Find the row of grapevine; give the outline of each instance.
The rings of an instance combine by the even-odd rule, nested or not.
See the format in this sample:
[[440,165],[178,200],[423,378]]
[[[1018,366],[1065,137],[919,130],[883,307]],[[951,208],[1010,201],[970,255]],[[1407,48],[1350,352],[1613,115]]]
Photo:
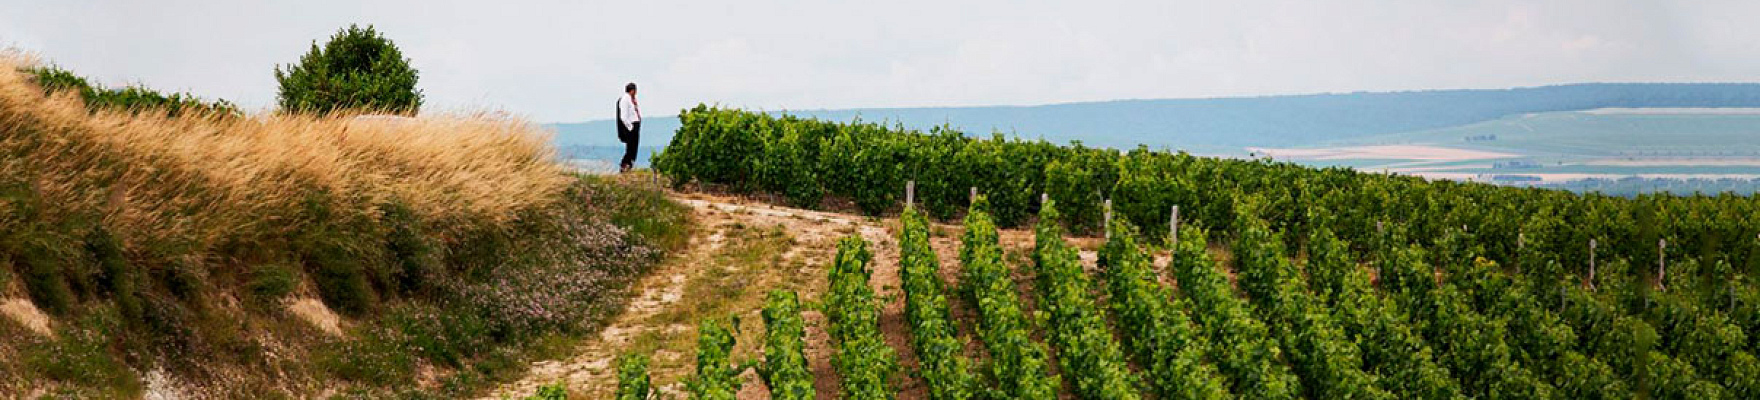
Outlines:
[[613,399],[618,400],[648,400],[651,395],[651,379],[647,372],[650,361],[647,356],[638,354],[622,354],[616,360],[615,365],[618,382]]
[[[1042,192],[1063,209],[1058,222],[1084,233],[1096,232],[1104,199],[1112,199],[1114,217],[1135,226],[1166,226],[1173,205],[1184,205],[1182,237],[1173,242],[1182,299],[1192,307],[1194,324],[1211,343],[1212,361],[1236,394],[1259,397],[1380,389],[1401,399],[1500,395],[1581,397],[1637,393],[1750,397],[1760,334],[1760,291],[1751,281],[1760,268],[1760,199],[1727,195],[1610,197],[1302,167],[1286,163],[1206,158],[1141,148],[1126,152],[1000,138],[974,139],[944,128],[924,134],[865,123],[842,124],[701,107],[681,114],[685,126],[654,164],[680,184],[692,182],[780,194],[799,205],[819,205],[826,196],[851,199],[871,215],[896,211],[905,181],[916,180],[923,216],[948,219],[968,203],[968,187],[991,193],[987,211],[998,225],[1015,226],[1046,207],[1037,200]],[[1204,238],[1238,242],[1242,289],[1256,308],[1234,295],[1227,276],[1204,256]],[[1126,283],[1112,306],[1131,357],[1141,357],[1127,310],[1135,306]],[[1290,261],[1275,261],[1306,248],[1308,293]],[[1657,337],[1640,349],[1615,350],[1610,343],[1643,339],[1646,329]],[[1044,279],[1046,247],[1055,241],[1040,240],[1034,258]],[[1148,228],[1140,234],[1158,239],[1169,230]],[[1141,363],[1145,373],[1155,378],[1154,363]],[[1373,260],[1374,268],[1364,269],[1355,260]],[[1201,233],[1195,248],[1185,233]],[[1055,324],[1049,338],[1062,347]],[[1040,279],[1040,296],[1050,291]]]
[[1397,306],[1376,295],[1367,271],[1350,259],[1345,244],[1323,228],[1313,230],[1308,241],[1308,258],[1304,269],[1308,276],[1310,287],[1330,308],[1334,318],[1358,345],[1365,369],[1380,371],[1384,388],[1401,398],[1415,399],[1448,400],[1463,398],[1461,389],[1448,370],[1437,363],[1433,351],[1404,319]]
[[1446,279],[1461,289],[1477,311],[1486,315],[1497,315],[1504,319],[1510,336],[1506,340],[1516,350],[1517,360],[1542,376],[1563,393],[1593,396],[1618,396],[1631,391],[1606,362],[1579,352],[1576,330],[1565,323],[1557,313],[1542,306],[1541,284],[1518,275],[1502,273],[1500,265],[1479,257],[1476,248],[1452,248],[1471,241],[1455,239],[1470,234],[1452,230],[1438,245],[1437,253],[1448,254],[1458,258],[1439,259],[1437,263],[1447,270]]
[[1107,326],[1105,317],[1093,298],[1093,285],[1080,263],[1076,250],[1064,244],[1055,200],[1042,206],[1036,231],[1034,255],[1040,304],[1049,315],[1049,334],[1065,377],[1074,382],[1073,388],[1078,397],[1086,399],[1139,399],[1131,374],[1118,345]]
[[824,306],[829,325],[827,330],[836,348],[832,363],[840,376],[843,398],[867,400],[893,399],[895,395],[891,377],[899,370],[898,362],[892,349],[884,341],[878,326],[881,312],[874,290],[869,286],[871,254],[864,239],[853,235],[840,240],[830,273],[828,291],[824,298]]
[[1281,341],[1310,398],[1390,399],[1394,396],[1381,388],[1377,376],[1365,372],[1357,346],[1335,322],[1322,303],[1309,294],[1300,273],[1283,251],[1283,240],[1263,222],[1243,213],[1235,223],[1239,237],[1233,246],[1240,286]]
[[[1760,199],[1733,195],[1701,196],[1650,195],[1625,198],[1364,173],[1342,168],[1316,169],[1288,163],[1210,158],[1141,148],[1125,152],[992,137],[976,139],[946,128],[923,133],[868,123],[838,123],[701,106],[680,112],[683,125],[667,148],[653,159],[657,169],[678,183],[699,182],[786,195],[799,205],[817,205],[826,196],[850,198],[872,215],[895,210],[905,181],[917,181],[920,206],[933,217],[947,219],[968,204],[967,188],[976,187],[991,195],[992,214],[1003,227],[1024,222],[1039,205],[1035,200],[1041,192],[1064,204],[1069,223],[1079,231],[1098,226],[1101,199],[1114,199],[1116,216],[1139,226],[1158,226],[1168,220],[1171,205],[1187,204],[1184,217],[1225,227],[1234,219],[1236,199],[1256,195],[1270,203],[1251,211],[1291,239],[1303,237],[1320,221],[1310,221],[1309,209],[1329,210],[1325,225],[1349,243],[1368,243],[1374,239],[1376,222],[1404,223],[1411,239],[1428,246],[1447,229],[1467,226],[1476,233],[1488,259],[1513,266],[1518,248],[1538,249],[1522,272],[1551,282],[1567,275],[1585,276],[1593,238],[1601,245],[1592,251],[1602,260],[1654,261],[1658,239],[1667,239],[1676,258],[1694,258],[1748,275],[1760,270]],[[1159,238],[1165,231],[1151,230],[1144,233]]]
[[989,352],[990,375],[997,384],[999,393],[995,398],[1032,399],[1055,398],[1059,388],[1059,377],[1051,373],[1046,346],[1031,339],[1031,329],[1008,265],[1004,263],[997,229],[986,211],[987,201],[980,196],[973,204],[965,219],[960,255],[962,291],[976,310],[978,334]]
[[945,284],[937,275],[940,269],[936,254],[929,242],[928,220],[912,208],[907,208],[901,217],[902,227],[899,232],[900,254],[900,272],[906,299],[906,320],[910,324],[913,344],[918,356],[921,376],[927,385],[930,399],[939,400],[960,400],[972,398],[981,388],[969,371],[969,360],[964,357],[963,341],[957,337],[957,326],[951,316],[945,292]]
[[737,319],[732,328],[717,320],[706,320],[699,325],[695,375],[690,381],[686,382],[686,388],[693,399],[714,400],[733,400],[742,385],[742,380],[737,377],[744,369],[732,363],[731,354],[735,341],[733,331],[737,329]]
[[815,398],[815,392],[805,353],[805,327],[796,293],[790,291],[776,290],[769,293],[766,299],[766,304],[761,313],[766,329],[763,366],[759,370],[759,374],[767,385],[772,399],[787,400],[809,400]]
[[1669,293],[1658,295],[1651,313],[1659,333],[1662,334],[1661,349],[1700,371],[1705,379],[1720,383],[1732,398],[1752,398],[1758,395],[1756,384],[1757,373],[1755,357],[1743,349],[1748,341],[1747,335],[1726,316],[1714,310],[1701,310],[1702,305]]
[[1385,240],[1378,244],[1376,264],[1383,286],[1400,306],[1420,332],[1439,353],[1438,358],[1458,379],[1465,394],[1476,397],[1519,398],[1541,399],[1554,397],[1557,391],[1553,386],[1537,377],[1516,359],[1515,350],[1506,342],[1507,330],[1503,321],[1479,313],[1469,303],[1469,299],[1453,284],[1438,284],[1435,270],[1410,248],[1396,244],[1399,240]]
[[1301,396],[1302,389],[1297,377],[1292,374],[1267,326],[1251,315],[1250,306],[1235,295],[1227,277],[1209,255],[1204,230],[1198,227],[1182,228],[1174,250],[1171,267],[1179,284],[1180,292],[1191,301],[1196,319],[1203,327],[1213,346],[1212,356],[1220,370],[1230,378],[1234,393],[1246,398],[1265,399],[1293,399]]
[[1146,253],[1135,244],[1136,232],[1123,221],[1114,221],[1109,228],[1111,234],[1098,255],[1101,271],[1105,277],[1110,308],[1117,319],[1117,326],[1124,346],[1138,364],[1143,366],[1149,384],[1159,399],[1225,399],[1231,397],[1227,383],[1206,359],[1211,348],[1206,338],[1200,334],[1186,313],[1186,305],[1176,300],[1170,288],[1160,284],[1158,275],[1153,271]]

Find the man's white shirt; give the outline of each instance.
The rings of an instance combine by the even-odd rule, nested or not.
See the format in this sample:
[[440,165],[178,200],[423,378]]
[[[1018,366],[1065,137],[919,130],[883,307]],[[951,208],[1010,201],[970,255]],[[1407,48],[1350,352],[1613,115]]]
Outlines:
[[628,130],[634,130],[634,123],[639,122],[641,119],[637,105],[630,94],[626,92],[622,95],[618,101],[618,106],[619,118]]

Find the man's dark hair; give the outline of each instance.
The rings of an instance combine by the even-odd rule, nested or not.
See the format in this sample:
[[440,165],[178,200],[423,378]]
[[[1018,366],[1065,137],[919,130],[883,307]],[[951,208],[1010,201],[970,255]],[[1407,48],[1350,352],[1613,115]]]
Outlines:
[[636,84],[632,82],[633,83],[627,83],[625,87],[625,91],[626,93],[638,90]]

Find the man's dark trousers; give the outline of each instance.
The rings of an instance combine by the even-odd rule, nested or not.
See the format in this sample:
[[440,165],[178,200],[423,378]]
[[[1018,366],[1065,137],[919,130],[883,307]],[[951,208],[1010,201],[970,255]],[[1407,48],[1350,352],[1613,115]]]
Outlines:
[[626,149],[620,163],[620,169],[626,171],[632,169],[636,156],[640,135],[641,121],[628,124],[632,126],[627,129],[623,123],[618,123],[617,126],[619,140],[626,144]]

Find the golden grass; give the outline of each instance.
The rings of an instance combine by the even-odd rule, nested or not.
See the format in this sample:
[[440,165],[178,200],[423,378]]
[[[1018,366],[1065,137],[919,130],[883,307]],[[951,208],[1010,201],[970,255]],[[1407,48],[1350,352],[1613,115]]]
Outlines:
[[0,228],[11,229],[29,221],[95,217],[125,242],[143,238],[181,238],[201,249],[240,235],[276,235],[298,227],[308,201],[325,201],[331,213],[377,218],[378,205],[392,201],[403,203],[444,235],[462,225],[502,224],[522,212],[557,200],[571,178],[555,160],[547,133],[527,121],[484,114],[427,116],[420,118],[319,117],[273,114],[244,115],[240,117],[194,116],[166,117],[157,113],[89,112],[77,97],[65,93],[47,97],[20,68],[34,65],[25,56],[0,54],[0,180],[0,184],[28,185],[41,201],[36,218],[0,214]]

